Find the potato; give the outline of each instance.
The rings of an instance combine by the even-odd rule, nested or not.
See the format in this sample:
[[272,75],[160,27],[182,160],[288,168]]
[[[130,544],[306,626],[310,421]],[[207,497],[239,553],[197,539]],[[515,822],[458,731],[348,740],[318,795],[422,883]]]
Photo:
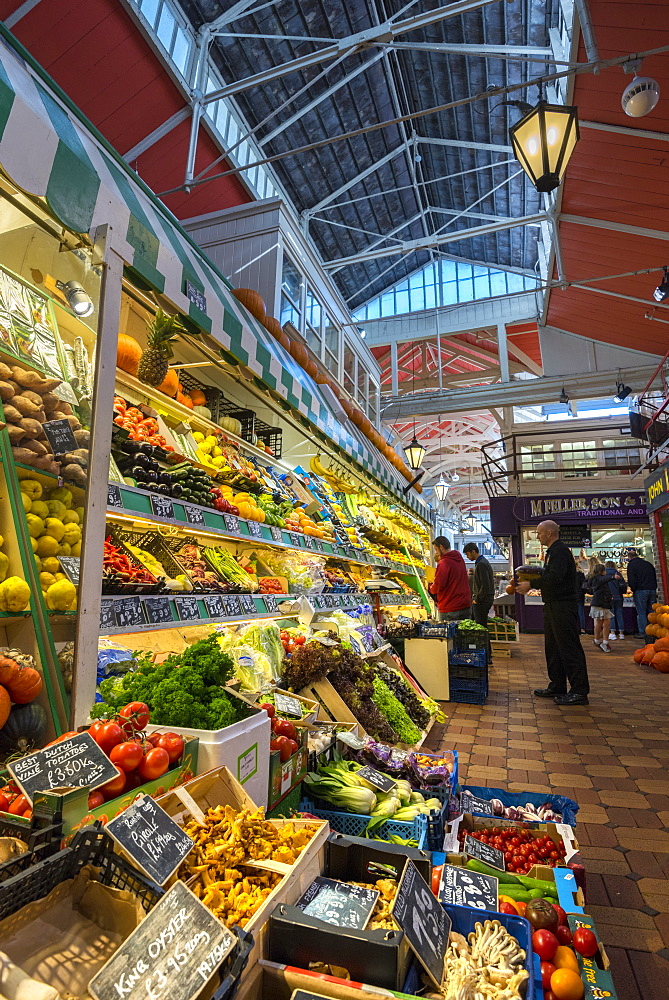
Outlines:
[[9,383],[0,381],[0,399],[3,403],[9,401],[13,397],[15,393],[13,387]]
[[16,462],[26,465],[34,465],[38,457],[33,451],[24,447],[16,446],[12,446],[12,453]]
[[35,455],[40,456],[49,453],[49,449],[40,441],[33,439],[26,439],[23,444],[23,447],[27,448],[34,452]]
[[88,448],[90,441],[90,430],[82,429],[75,431],[74,436],[76,441],[80,448]]
[[34,458],[33,464],[35,468],[57,475],[61,475],[61,468],[58,462],[50,455],[41,456],[35,457]]
[[34,419],[41,410],[41,406],[36,406],[34,402],[21,394],[13,397],[11,405],[21,413],[25,417],[30,417]]
[[12,369],[4,363],[0,362],[0,379],[4,380],[8,380],[12,378]]
[[19,385],[37,392],[41,395],[46,392],[50,391],[62,383],[62,379],[45,379],[35,372],[22,369],[17,366],[11,368],[11,376]]
[[55,394],[49,392],[44,394],[41,398],[42,405],[46,412],[50,413],[58,409],[61,402]]
[[23,414],[11,404],[4,406],[5,417],[8,423],[17,424],[23,419]]
[[25,435],[30,438],[34,438],[38,437],[42,430],[41,425],[38,421],[27,417],[24,417],[20,422],[20,427],[22,428]]

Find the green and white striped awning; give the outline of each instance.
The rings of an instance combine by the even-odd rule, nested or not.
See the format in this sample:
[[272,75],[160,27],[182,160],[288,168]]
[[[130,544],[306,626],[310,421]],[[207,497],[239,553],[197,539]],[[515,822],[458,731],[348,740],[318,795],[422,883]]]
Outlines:
[[[124,260],[180,311],[208,333],[239,362],[252,370],[262,383],[282,396],[294,409],[340,446],[350,457],[401,497],[405,482],[373,446],[363,444],[330,410],[317,384],[231,294],[229,284],[180,226],[178,221],[134,173],[0,23],[0,166],[11,180],[27,193],[44,199],[53,215],[69,230],[92,235],[98,226],[110,226],[112,245]],[[187,281],[204,294],[207,312],[201,311],[186,295]],[[414,494],[404,500],[424,516],[425,508]]]

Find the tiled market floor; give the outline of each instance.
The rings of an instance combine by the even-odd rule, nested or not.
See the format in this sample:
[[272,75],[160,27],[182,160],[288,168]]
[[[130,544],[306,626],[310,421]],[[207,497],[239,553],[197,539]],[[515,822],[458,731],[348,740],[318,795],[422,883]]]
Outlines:
[[534,698],[531,691],[546,684],[542,636],[523,636],[511,659],[496,658],[490,673],[490,692],[486,706],[442,704],[449,722],[433,727],[426,746],[458,750],[461,780],[516,791],[557,792],[577,800],[580,806],[576,832],[587,873],[588,912],[593,916],[610,957],[619,1000],[665,1000],[669,995],[669,714],[669,676],[631,662],[637,642],[631,638],[611,644],[614,651],[607,655],[595,649],[589,636],[583,638],[588,662],[591,690],[589,706],[562,709],[550,701]]

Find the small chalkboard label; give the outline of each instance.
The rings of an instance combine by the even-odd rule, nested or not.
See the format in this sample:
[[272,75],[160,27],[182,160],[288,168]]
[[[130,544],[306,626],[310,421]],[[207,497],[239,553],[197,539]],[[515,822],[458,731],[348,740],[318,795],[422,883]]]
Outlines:
[[58,419],[42,423],[42,428],[48,440],[54,455],[60,455],[77,450],[78,445],[69,423],[67,419]]
[[239,597],[236,595],[230,595],[225,597],[225,615],[228,617],[239,617],[242,613],[242,608]]
[[365,740],[360,738],[352,732],[346,731],[336,733],[336,738],[347,745],[356,750],[362,749],[365,745]]
[[59,556],[58,559],[62,569],[72,584],[76,586],[79,584],[80,574],[80,557],[64,556]]
[[205,596],[204,599],[205,606],[207,610],[207,617],[212,618],[219,618],[224,616],[226,612],[222,596],[218,595],[211,596]]
[[166,622],[172,622],[173,620],[169,598],[165,597],[146,597],[143,601],[146,616],[148,624],[158,624]]
[[198,602],[197,598],[190,596],[175,597],[175,604],[178,616],[181,621],[190,621],[199,620],[200,616]]
[[129,598],[116,599],[114,603],[114,613],[117,627],[121,628],[145,625],[145,621],[142,607],[142,603],[139,596],[127,597]]
[[445,864],[443,867],[439,899],[444,904],[470,907],[487,910],[498,911],[498,890],[499,882],[496,877],[463,868]]
[[485,844],[467,834],[464,841],[463,852],[467,855],[501,871],[505,871],[505,861],[504,852],[490,845]]
[[106,824],[106,829],[140,869],[150,878],[162,886],[179,866],[196,844],[167,813],[148,795],[143,795]]
[[302,718],[302,707],[300,701],[296,698],[279,692],[275,692],[274,697],[274,701],[277,712],[298,718]]
[[492,805],[489,800],[485,800],[473,795],[469,792],[465,790],[461,794],[460,806],[463,813],[478,815],[490,816],[494,815]]
[[313,546],[314,541],[313,537],[306,534],[303,538],[306,549],[313,549],[314,545]]
[[374,890],[325,877],[317,876],[295,905],[309,916],[339,927],[362,931],[366,926],[380,894],[378,890]]
[[262,530],[261,523],[257,521],[251,519],[247,521],[250,536],[256,537],[262,537]]
[[108,600],[107,601],[103,600],[101,604],[100,613],[100,631],[103,632],[113,629],[115,625],[113,606],[113,602]]
[[242,613],[251,615],[256,613],[256,607],[253,598],[249,595],[243,595],[239,598],[242,608]]
[[182,881],[178,882],[164,895],[90,982],[89,991],[95,1000],[191,1000],[200,993],[235,945],[236,938],[195,895]]
[[270,528],[270,532],[273,540],[276,542],[282,542],[283,538],[282,532],[280,527],[272,525]]
[[201,312],[205,314],[207,313],[207,307],[205,293],[186,278],[186,295],[190,302]]
[[187,522],[194,525],[205,525],[205,521],[202,509],[198,507],[190,505],[184,505]]
[[356,555],[355,549],[350,546],[345,546],[344,549],[345,557],[349,559],[354,559]]
[[124,508],[119,485],[115,483],[108,483],[108,498],[107,503],[108,507]]
[[239,519],[237,516],[230,514],[224,514],[224,519],[227,531],[233,533],[239,533]]
[[174,519],[174,510],[172,498],[158,494],[150,494],[150,502],[153,514],[158,517]]
[[87,731],[25,757],[7,763],[7,767],[25,795],[32,802],[37,792],[46,792],[55,788],[82,787],[96,788],[117,777],[119,772]]
[[267,595],[263,598],[265,605],[266,609],[269,614],[274,614],[278,613],[278,606],[277,601],[275,597],[271,595]]
[[364,779],[383,792],[388,792],[396,787],[396,781],[392,778],[382,773],[376,769],[370,766],[363,766],[356,774],[356,776]]
[[451,927],[451,920],[411,860],[407,860],[391,909],[391,916],[404,932],[413,951],[438,989],[440,989],[444,973],[444,963]]
[[290,544],[298,549],[300,546],[300,534],[295,532],[289,532]]
[[315,550],[320,552],[324,552],[324,546],[323,541],[319,538],[313,538],[313,545]]

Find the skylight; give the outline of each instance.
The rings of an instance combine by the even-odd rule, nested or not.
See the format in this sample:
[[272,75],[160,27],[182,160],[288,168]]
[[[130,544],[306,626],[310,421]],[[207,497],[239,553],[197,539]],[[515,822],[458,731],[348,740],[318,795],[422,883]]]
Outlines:
[[525,275],[447,259],[440,259],[426,265],[421,269],[369,301],[354,313],[354,318],[360,322],[434,308],[438,306],[469,302],[534,289],[538,279]]

